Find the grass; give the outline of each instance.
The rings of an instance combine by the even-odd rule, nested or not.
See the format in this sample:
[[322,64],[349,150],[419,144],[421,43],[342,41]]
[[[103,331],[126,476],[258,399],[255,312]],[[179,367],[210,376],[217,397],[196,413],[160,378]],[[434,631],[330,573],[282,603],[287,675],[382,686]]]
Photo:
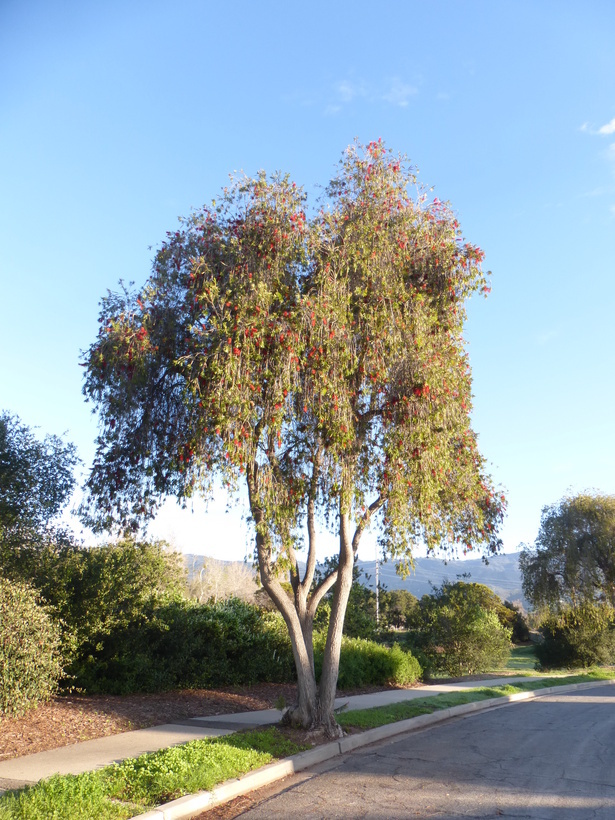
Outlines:
[[550,687],[597,680],[611,679],[614,671],[597,669],[586,673],[556,677],[536,678],[516,683],[490,687],[482,687],[469,690],[424,697],[369,709],[344,712],[337,716],[338,722],[345,728],[354,728],[364,730],[449,708],[466,703],[490,699],[525,691],[532,691]]
[[301,751],[302,747],[288,740],[274,728],[191,742],[124,761],[97,771],[76,775],[55,776],[29,787],[0,795],[0,820],[122,820],[126,820],[155,806],[186,794],[209,789],[222,782],[261,767],[275,759],[283,758]]
[[504,668],[506,670],[524,674],[525,673],[535,674],[535,666],[537,659],[535,653],[534,645],[522,645],[514,646],[511,650],[509,658]]

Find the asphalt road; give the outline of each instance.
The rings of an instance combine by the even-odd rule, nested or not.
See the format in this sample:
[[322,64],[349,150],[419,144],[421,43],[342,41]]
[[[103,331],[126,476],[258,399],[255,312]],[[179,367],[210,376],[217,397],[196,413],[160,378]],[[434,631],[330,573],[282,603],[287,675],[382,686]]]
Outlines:
[[256,807],[240,815],[243,820],[268,820],[296,818],[302,820],[368,818],[375,820],[402,818],[529,818],[539,820],[615,820],[615,687],[599,687],[575,693],[549,696],[457,719],[355,752],[287,780],[270,790]]

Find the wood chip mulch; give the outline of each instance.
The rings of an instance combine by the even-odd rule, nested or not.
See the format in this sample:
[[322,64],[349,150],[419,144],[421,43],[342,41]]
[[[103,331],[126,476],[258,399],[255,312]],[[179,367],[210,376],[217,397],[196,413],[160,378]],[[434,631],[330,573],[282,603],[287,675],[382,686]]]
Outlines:
[[122,696],[86,696],[74,695],[57,697],[19,717],[0,716],[0,761],[31,754],[83,741],[193,717],[220,715],[273,708],[282,696],[289,704],[295,698],[295,686],[291,684],[262,684],[250,687],[215,690],[184,690],[165,693]]

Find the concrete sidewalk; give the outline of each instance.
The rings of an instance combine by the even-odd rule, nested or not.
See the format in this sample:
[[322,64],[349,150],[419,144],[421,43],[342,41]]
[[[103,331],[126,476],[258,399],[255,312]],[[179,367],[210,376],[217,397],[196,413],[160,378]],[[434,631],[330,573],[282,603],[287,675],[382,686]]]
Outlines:
[[[283,715],[278,709],[192,718],[150,728],[122,733],[0,762],[0,791],[31,784],[55,774],[76,774],[97,769],[121,760],[193,740],[224,735],[244,729],[256,728],[277,723]],[[482,686],[494,686],[526,679],[522,676],[450,684],[422,685],[412,689],[390,690],[336,699],[336,708],[344,707],[351,710],[375,707],[453,691],[473,689]]]

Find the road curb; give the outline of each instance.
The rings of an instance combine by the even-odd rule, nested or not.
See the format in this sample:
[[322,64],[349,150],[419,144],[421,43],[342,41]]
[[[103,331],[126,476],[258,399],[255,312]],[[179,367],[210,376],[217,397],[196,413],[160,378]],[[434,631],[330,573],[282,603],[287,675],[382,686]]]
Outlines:
[[263,767],[239,778],[227,781],[212,790],[185,796],[133,817],[129,820],[187,820],[206,809],[226,802],[325,761],[371,744],[468,714],[499,708],[516,702],[559,693],[564,693],[607,685],[615,685],[615,679],[556,686],[468,703],[378,727],[325,744]]

